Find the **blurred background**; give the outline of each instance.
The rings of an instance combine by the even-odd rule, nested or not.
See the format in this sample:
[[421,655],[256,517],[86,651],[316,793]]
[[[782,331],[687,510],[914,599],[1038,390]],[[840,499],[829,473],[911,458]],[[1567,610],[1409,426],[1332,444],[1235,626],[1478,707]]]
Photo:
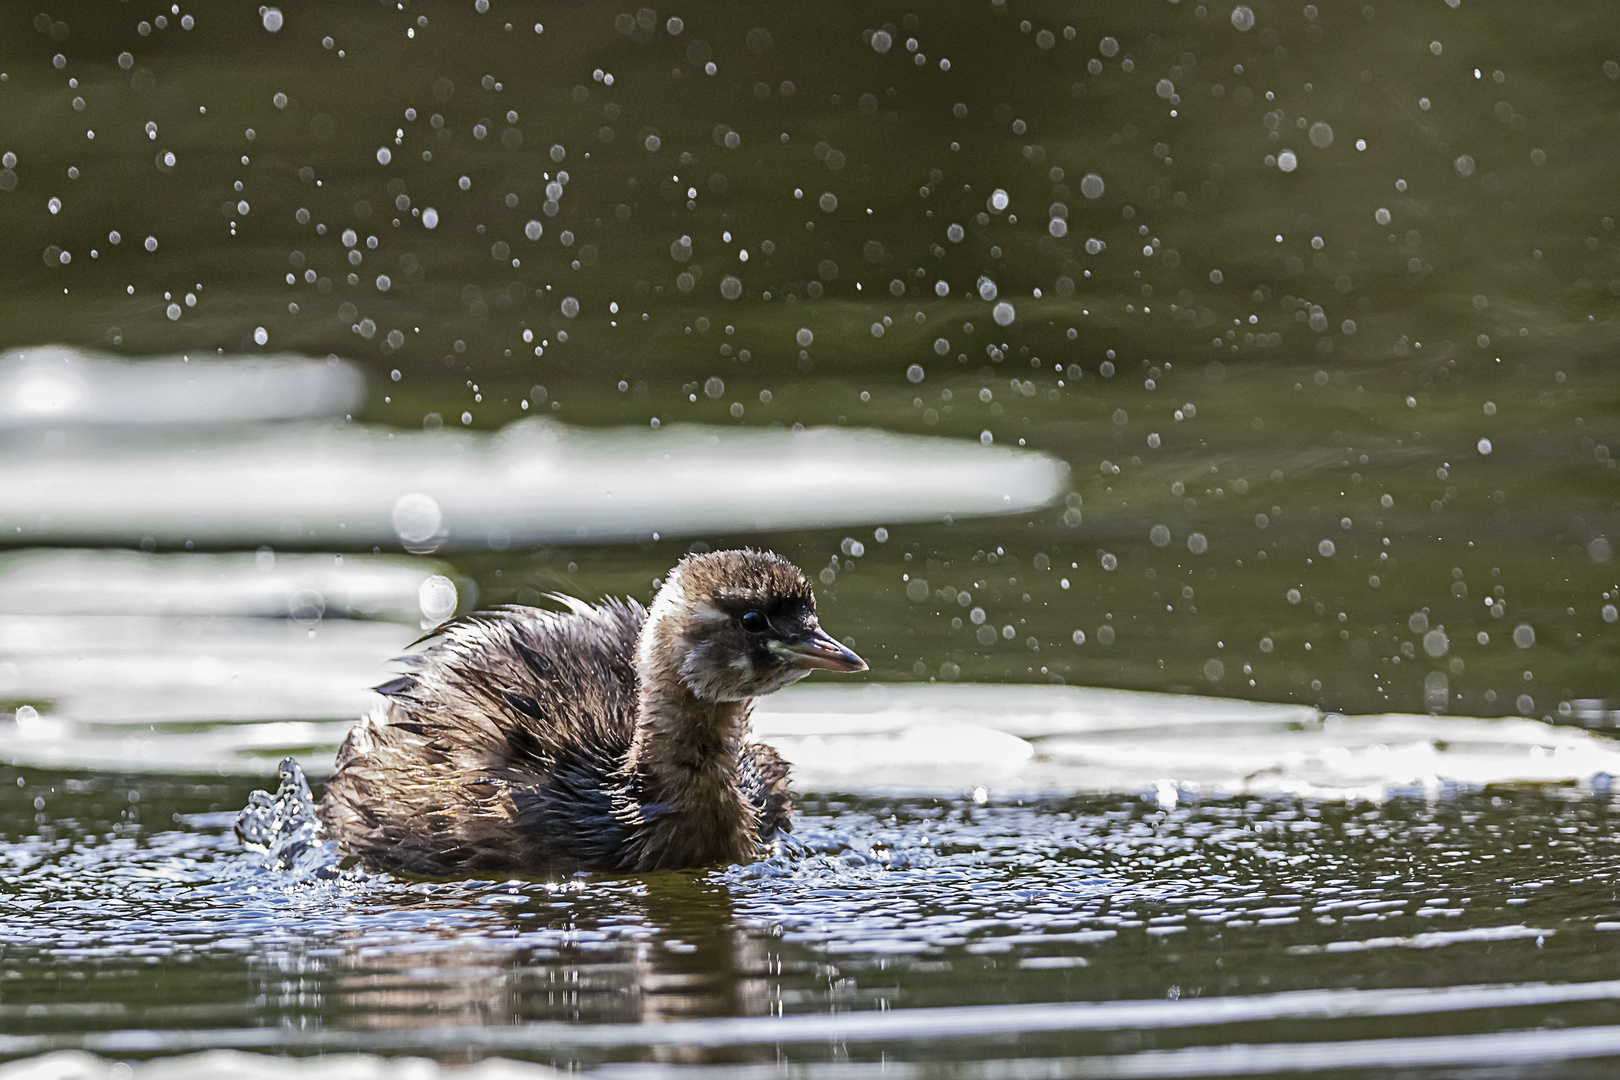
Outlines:
[[[746,543],[772,547],[810,569],[828,623],[857,642],[878,681],[1060,682],[1235,696],[1346,712],[1441,711],[1606,723],[1616,619],[1613,322],[1620,286],[1613,175],[1620,82],[1606,6],[1571,5],[1527,49],[1504,5],[977,5],[910,14],[853,8],[533,9],[497,2],[357,9],[298,4],[207,14],[149,4],[108,20],[70,3],[21,22],[4,47],[0,251],[7,264],[0,532],[8,545],[395,556],[428,550],[460,605],[534,601],[546,591],[650,597],[656,576],[687,550]],[[731,449],[649,478],[637,463],[666,453],[654,431],[709,424]],[[817,468],[801,425],[855,455]],[[126,368],[40,352],[45,344],[131,361]],[[842,442],[838,433],[897,433],[939,441]]]

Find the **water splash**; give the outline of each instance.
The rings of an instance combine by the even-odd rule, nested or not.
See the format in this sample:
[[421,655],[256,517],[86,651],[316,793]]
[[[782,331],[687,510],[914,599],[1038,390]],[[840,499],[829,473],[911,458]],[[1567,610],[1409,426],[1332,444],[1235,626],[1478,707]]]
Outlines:
[[869,832],[836,828],[814,828],[777,836],[764,857],[752,863],[732,866],[719,875],[722,880],[739,883],[778,877],[802,882],[819,881],[827,885],[851,882],[851,874],[868,876],[893,870],[926,869],[934,864],[934,853],[926,834],[879,835],[875,837]]
[[341,870],[336,846],[327,841],[324,828],[316,813],[315,801],[302,769],[293,757],[282,759],[278,769],[279,785],[274,795],[262,790],[253,791],[235,823],[236,834],[246,849],[264,854],[264,868],[288,872],[301,878],[328,879],[336,877]]

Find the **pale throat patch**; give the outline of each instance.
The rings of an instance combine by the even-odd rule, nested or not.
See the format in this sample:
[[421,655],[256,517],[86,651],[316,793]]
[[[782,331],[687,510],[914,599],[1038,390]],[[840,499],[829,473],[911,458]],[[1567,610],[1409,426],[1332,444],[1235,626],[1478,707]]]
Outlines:
[[659,638],[661,634],[668,634],[679,621],[686,604],[686,596],[679,580],[674,578],[666,581],[655,596],[649,608],[637,645],[637,664],[645,674],[656,670],[658,664]]

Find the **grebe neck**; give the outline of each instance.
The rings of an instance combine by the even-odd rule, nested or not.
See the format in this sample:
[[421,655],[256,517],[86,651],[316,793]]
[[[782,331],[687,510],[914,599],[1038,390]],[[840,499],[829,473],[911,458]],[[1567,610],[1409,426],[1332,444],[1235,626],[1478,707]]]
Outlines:
[[684,679],[680,659],[684,655],[683,628],[690,612],[676,580],[661,589],[641,630],[637,645],[637,723],[627,759],[627,772],[644,785],[644,802],[662,809],[651,823],[672,856],[678,853],[688,857],[688,863],[748,859],[757,840],[756,813],[738,786],[738,759],[746,734],[751,699],[717,701],[699,697]]

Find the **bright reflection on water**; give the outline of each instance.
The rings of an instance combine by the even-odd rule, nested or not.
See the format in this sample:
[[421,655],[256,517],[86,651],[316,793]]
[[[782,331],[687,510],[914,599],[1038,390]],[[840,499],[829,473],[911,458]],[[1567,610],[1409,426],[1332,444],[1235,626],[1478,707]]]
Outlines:
[[[757,1039],[747,1019],[927,1007],[1149,999],[1244,998],[1245,1028],[1191,1010],[1120,1022],[965,1011],[847,1036],[849,1057],[866,1060],[931,1030],[946,1042],[906,1047],[916,1057],[969,1052],[949,1035],[1034,1025],[1016,1047],[974,1043],[972,1056],[1092,1054],[1297,1038],[1282,1022],[1299,1003],[1281,992],[1343,987],[1352,997],[1309,1006],[1328,1038],[1378,1038],[1615,1021],[1611,979],[1620,940],[1608,794],[1506,792],[1371,804],[1211,801],[1162,810],[1156,800],[1116,797],[1002,806],[963,801],[811,799],[796,837],[803,849],[723,872],[563,881],[414,882],[343,865],[319,847],[289,870],[269,869],[230,834],[242,784],[2,770],[0,856],[3,1054],[85,1043],[106,1053],[209,1045],[391,1050],[465,1044],[560,1063],[645,1060],[731,1062],[828,1059],[829,1045],[789,1027]],[[1491,1012],[1421,997],[1392,999],[1375,1025],[1354,1016],[1377,1001],[1356,991],[1544,982],[1591,984],[1532,1010],[1534,987],[1499,991]],[[731,1017],[741,1026],[606,1031],[592,1024]],[[514,1024],[582,1021],[569,1030]]]

